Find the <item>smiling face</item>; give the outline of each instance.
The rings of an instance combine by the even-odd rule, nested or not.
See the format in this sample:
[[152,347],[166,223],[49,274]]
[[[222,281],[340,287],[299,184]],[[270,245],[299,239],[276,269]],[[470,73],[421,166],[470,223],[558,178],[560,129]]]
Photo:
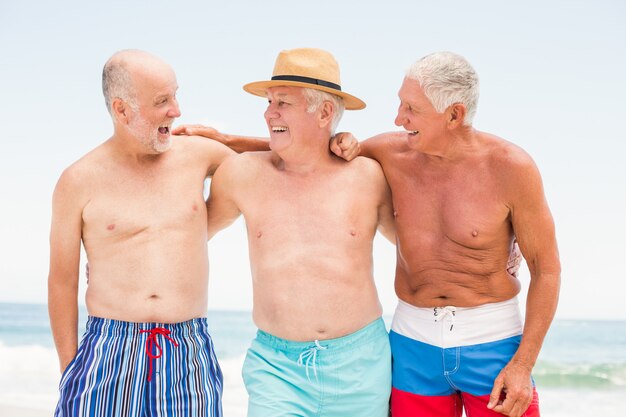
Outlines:
[[307,101],[303,93],[303,88],[297,87],[278,86],[267,89],[268,106],[264,114],[270,135],[270,148],[274,151],[279,152],[286,149],[294,143],[298,143],[301,139],[319,135],[320,127],[317,122],[319,110],[309,113]]
[[137,110],[130,110],[128,122],[128,128],[131,134],[151,153],[163,153],[171,147],[171,127],[175,119],[181,115],[176,97],[176,92],[178,88],[174,72],[169,66],[162,64],[135,75],[134,79],[137,95]]
[[446,132],[446,112],[441,113],[437,112],[432,104],[423,91],[420,85],[416,80],[405,78],[398,94],[400,100],[400,104],[395,122],[396,126],[402,126],[407,131],[408,137],[408,143],[411,148],[425,152],[432,149],[437,149],[438,143],[442,139]]

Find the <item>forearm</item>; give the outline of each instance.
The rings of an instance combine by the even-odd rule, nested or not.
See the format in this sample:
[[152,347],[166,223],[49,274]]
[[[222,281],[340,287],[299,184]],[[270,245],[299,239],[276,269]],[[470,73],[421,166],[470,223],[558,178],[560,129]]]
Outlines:
[[60,370],[64,371],[75,355],[78,347],[78,324],[77,285],[65,285],[50,281],[48,291],[48,307],[52,332],[59,360]]
[[531,370],[535,364],[545,337],[553,320],[556,310],[558,302],[560,282],[560,277],[558,273],[548,274],[546,273],[532,278],[529,287],[526,306],[525,322],[522,340],[518,349],[511,362],[515,362]]
[[219,141],[238,153],[256,151],[270,151],[268,138],[253,137],[233,135],[229,134],[219,134],[223,137]]

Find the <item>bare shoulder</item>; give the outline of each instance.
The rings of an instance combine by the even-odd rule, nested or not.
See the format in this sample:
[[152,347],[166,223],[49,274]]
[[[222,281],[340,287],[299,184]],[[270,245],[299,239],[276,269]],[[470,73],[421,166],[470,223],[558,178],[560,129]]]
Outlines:
[[494,135],[485,133],[480,133],[485,144],[486,144],[487,154],[490,162],[495,168],[502,169],[506,172],[514,172],[520,170],[536,169],[536,166],[531,156],[521,147],[513,143]]
[[188,167],[191,166],[203,168],[208,176],[213,175],[217,168],[228,158],[236,153],[219,142],[198,136],[172,136],[172,149],[168,151],[179,155],[181,163]]
[[54,197],[58,199],[78,201],[87,201],[90,193],[96,191],[98,181],[110,171],[111,167],[107,165],[107,150],[105,142],[92,150],[66,168],[61,174],[57,182],[54,192]]
[[172,136],[172,141],[173,149],[178,149],[182,152],[205,159],[212,159],[216,158],[223,159],[224,155],[229,156],[234,154],[235,152],[219,142],[199,136],[184,136]]
[[346,165],[349,166],[360,172],[359,175],[363,175],[369,178],[378,177],[385,177],[381,166],[379,162],[374,159],[368,157],[360,156],[351,161]]
[[483,134],[486,146],[490,166],[494,176],[509,196],[527,198],[528,194],[542,189],[542,182],[540,173],[537,166],[531,156],[523,149],[519,146],[494,135],[488,134]]
[[245,178],[258,175],[260,173],[265,169],[269,169],[271,166],[271,152],[263,151],[259,151],[257,152],[247,152],[239,154],[235,153],[224,161],[217,171],[215,175],[227,175],[232,178]]

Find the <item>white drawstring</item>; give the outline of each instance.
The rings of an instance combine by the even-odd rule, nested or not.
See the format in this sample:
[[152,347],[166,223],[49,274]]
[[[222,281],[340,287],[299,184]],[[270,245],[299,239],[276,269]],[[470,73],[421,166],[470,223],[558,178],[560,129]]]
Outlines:
[[436,307],[432,310],[434,310],[435,322],[438,322],[446,317],[449,317],[451,322],[450,331],[451,331],[454,325],[454,320],[456,312],[456,307],[452,306],[446,306],[444,307]]
[[315,345],[307,349],[300,354],[297,364],[300,366],[305,366],[306,373],[308,381],[310,382],[309,371],[308,369],[311,362],[313,363],[312,365],[314,372],[315,377],[317,382],[316,363],[317,353],[319,350],[323,350],[327,349],[327,347],[320,345],[318,340],[315,340]]

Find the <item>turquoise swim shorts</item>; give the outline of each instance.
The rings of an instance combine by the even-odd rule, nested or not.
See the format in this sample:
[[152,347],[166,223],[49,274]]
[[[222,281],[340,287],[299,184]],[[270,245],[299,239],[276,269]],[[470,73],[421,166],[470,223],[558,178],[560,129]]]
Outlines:
[[391,358],[388,334],[383,322],[380,318],[358,331],[337,339],[296,342],[278,338],[259,330],[248,351],[243,367],[243,377],[249,396],[248,417],[292,416],[343,417],[349,416],[370,417],[387,417],[389,413],[389,400],[391,388]]

